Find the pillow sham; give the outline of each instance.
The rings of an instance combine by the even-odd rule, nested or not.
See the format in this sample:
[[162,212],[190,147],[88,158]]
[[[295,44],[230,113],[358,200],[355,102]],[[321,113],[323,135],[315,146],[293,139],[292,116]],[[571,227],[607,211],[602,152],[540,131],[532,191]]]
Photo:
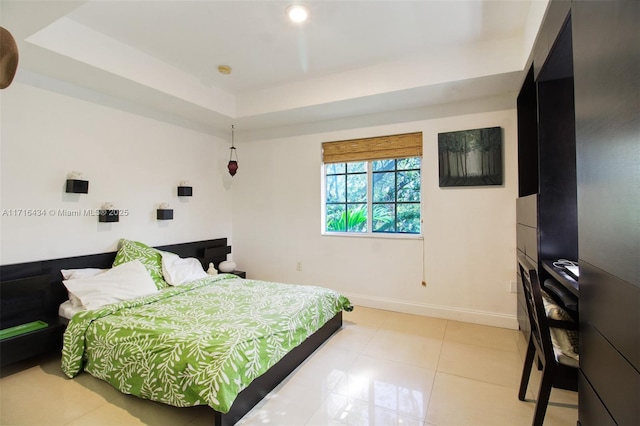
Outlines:
[[64,269],[60,271],[62,275],[64,280],[83,278],[88,278],[99,274],[107,271],[109,269],[89,268],[84,268],[82,269]]
[[[104,272],[109,269],[89,268],[84,268],[82,269],[66,269],[60,270],[64,280],[76,279],[83,278],[88,278],[99,274]],[[72,306],[77,307],[82,306],[81,302],[78,297],[71,292],[68,292],[68,298]]]
[[96,309],[105,305],[144,296],[158,292],[155,284],[143,264],[137,260],[118,265],[103,273],[91,277],[66,280],[62,281],[68,291],[74,294],[81,301],[81,306],[87,309]]
[[121,238],[118,251],[113,264],[114,267],[124,263],[136,260],[140,261],[144,266],[150,275],[158,290],[169,286],[163,278],[162,269],[162,257],[159,250],[150,247],[140,242],[123,239]]
[[204,270],[199,260],[195,258],[182,258],[173,253],[167,252],[161,252],[162,260],[162,269],[164,278],[169,285],[176,286],[202,278],[209,276]]

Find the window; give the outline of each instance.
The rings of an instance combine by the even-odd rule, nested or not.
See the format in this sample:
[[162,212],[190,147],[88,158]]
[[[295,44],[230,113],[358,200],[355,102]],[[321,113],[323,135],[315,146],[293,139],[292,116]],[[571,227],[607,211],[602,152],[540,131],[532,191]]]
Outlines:
[[421,160],[418,156],[413,158],[381,160],[371,162],[372,168],[372,203],[373,207],[372,226],[373,232],[411,233],[419,234],[421,229],[420,224],[421,217],[420,212],[420,166]]
[[368,175],[366,162],[352,162],[350,163],[342,163],[328,164],[325,169],[326,177],[326,232],[367,232],[368,212]]
[[[350,141],[323,143],[323,232],[328,233],[380,234],[421,234],[421,169],[422,137],[421,133],[400,135]],[[401,158],[393,158],[393,154],[398,154],[401,148],[403,153],[420,155]],[[406,148],[408,136],[413,147]],[[397,147],[398,141],[403,143],[403,147]]]

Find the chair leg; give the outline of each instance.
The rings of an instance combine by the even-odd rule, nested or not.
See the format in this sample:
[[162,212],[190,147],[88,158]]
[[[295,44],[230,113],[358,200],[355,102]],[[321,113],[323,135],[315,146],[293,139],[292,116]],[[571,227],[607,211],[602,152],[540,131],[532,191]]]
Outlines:
[[543,369],[540,387],[536,404],[534,417],[533,426],[542,426],[543,424],[549,400],[553,382],[554,370],[552,365],[545,365]]
[[530,337],[525,358],[523,368],[519,391],[518,396],[519,400],[524,401],[531,371],[533,365],[535,352],[535,348],[533,342]]

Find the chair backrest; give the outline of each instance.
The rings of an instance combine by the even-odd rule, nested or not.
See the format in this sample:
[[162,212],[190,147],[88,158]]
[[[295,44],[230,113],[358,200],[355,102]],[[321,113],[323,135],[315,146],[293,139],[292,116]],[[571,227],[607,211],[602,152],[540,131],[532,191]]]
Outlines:
[[518,256],[519,269],[523,285],[527,311],[530,322],[531,331],[534,344],[539,354],[542,354],[544,359],[540,359],[544,363],[551,363],[555,362],[555,357],[550,332],[549,323],[543,301],[540,284],[536,270],[526,258]]

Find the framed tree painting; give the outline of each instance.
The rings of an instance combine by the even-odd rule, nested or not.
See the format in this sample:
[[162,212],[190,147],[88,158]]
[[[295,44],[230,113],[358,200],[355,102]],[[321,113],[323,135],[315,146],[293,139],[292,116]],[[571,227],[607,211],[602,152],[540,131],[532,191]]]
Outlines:
[[500,127],[456,131],[438,134],[439,176],[439,187],[503,185],[502,133]]

